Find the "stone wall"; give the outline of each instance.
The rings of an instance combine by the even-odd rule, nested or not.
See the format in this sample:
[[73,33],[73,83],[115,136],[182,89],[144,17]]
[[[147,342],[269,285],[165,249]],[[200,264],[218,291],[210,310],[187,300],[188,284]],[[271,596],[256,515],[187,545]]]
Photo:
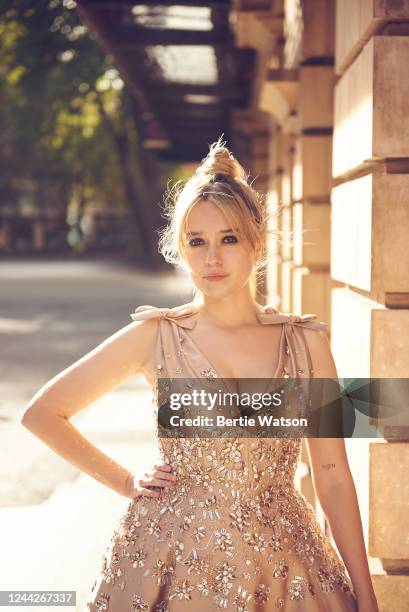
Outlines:
[[[290,0],[257,2],[235,0],[236,44],[256,48],[259,58],[251,108],[233,113],[237,144],[247,135],[246,160],[251,172],[263,178],[257,186],[266,190],[271,222],[270,258],[264,286],[268,302],[284,312],[315,313],[327,323],[339,377],[409,377],[409,78],[409,0]],[[409,433],[391,430],[378,440],[346,440],[347,451],[358,495],[371,571],[381,611],[403,611],[409,600],[409,540],[408,443],[400,439]],[[316,507],[324,530],[329,531],[314,494],[308,472],[301,469],[300,488]],[[274,229],[293,232],[292,243],[275,240]],[[304,447],[302,457],[306,466],[308,461]],[[260,140],[260,120],[265,126]]]

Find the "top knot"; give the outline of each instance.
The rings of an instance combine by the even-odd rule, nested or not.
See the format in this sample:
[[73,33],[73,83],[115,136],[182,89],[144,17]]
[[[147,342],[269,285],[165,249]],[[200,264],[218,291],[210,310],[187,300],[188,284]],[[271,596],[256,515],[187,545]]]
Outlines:
[[201,176],[205,175],[211,177],[211,182],[214,182],[231,178],[235,180],[245,178],[245,173],[243,168],[226,146],[226,142],[222,140],[222,135],[219,139],[210,146],[209,152],[205,158],[203,158],[201,163],[196,172],[196,174]]

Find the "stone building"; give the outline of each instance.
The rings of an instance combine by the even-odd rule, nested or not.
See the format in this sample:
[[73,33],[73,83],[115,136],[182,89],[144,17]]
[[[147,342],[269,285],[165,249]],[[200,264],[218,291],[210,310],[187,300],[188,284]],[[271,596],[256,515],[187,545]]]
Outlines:
[[[263,291],[284,312],[313,312],[329,324],[331,345],[340,377],[408,378],[409,374],[409,73],[409,2],[388,0],[288,0],[281,2],[237,0],[233,19],[238,45],[257,48],[259,61],[251,108],[234,112],[235,149],[257,178],[257,187],[268,192],[268,205],[272,216],[271,227],[294,231],[293,243],[274,247]],[[409,449],[407,429],[390,428],[383,431],[384,439],[346,440],[347,450],[358,495],[373,579],[381,610],[406,611],[409,599]],[[308,471],[301,484],[304,493],[313,501]]]

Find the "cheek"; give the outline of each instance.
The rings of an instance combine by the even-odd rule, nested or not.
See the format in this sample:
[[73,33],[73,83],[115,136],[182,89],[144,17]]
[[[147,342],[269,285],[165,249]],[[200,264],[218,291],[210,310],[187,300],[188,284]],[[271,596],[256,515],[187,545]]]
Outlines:
[[238,248],[232,249],[227,253],[226,260],[232,268],[236,269],[239,273],[246,274],[250,273],[253,266],[253,259],[250,251],[246,250],[243,246]]
[[185,261],[189,269],[193,270],[191,271],[197,270],[203,265],[203,261],[204,255],[202,249],[188,249],[185,254]]

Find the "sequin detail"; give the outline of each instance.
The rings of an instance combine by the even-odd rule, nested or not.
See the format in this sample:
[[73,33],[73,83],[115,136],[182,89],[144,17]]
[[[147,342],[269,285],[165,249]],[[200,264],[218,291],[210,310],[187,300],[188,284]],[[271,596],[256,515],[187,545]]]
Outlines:
[[212,379],[217,377],[217,374],[213,368],[209,367],[200,371],[200,375],[208,379]]

